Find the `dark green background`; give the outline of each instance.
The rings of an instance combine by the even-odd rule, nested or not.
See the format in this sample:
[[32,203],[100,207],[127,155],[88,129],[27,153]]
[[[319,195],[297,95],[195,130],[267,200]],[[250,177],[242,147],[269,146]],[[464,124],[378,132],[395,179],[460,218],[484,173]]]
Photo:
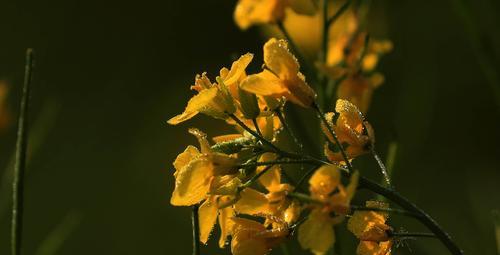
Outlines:
[[[215,74],[220,67],[229,65],[233,56],[249,51],[260,55],[263,40],[255,29],[242,33],[232,22],[233,1],[80,1],[76,0],[42,1],[0,1],[0,78],[8,80],[12,87],[9,105],[16,114],[22,80],[24,52],[27,47],[34,47],[37,55],[31,114],[33,148],[26,180],[24,254],[33,254],[54,228],[64,222],[77,222],[57,254],[189,254],[191,249],[189,208],[171,207],[169,201],[173,182],[171,161],[187,145],[196,141],[185,132],[191,126],[201,127],[210,135],[222,134],[222,122],[200,117],[178,127],[167,126],[165,121],[182,110],[190,93],[188,89],[196,73],[204,71]],[[499,107],[476,57],[479,52],[498,75],[500,54],[499,21],[500,5],[496,0],[464,1],[465,11],[471,14],[472,30],[468,30],[460,15],[460,1],[373,1],[369,24],[372,34],[389,38],[395,43],[394,51],[383,59],[380,68],[386,76],[386,83],[376,91],[368,117],[377,132],[378,149],[384,157],[389,141],[398,141],[399,149],[395,169],[394,182],[398,190],[433,215],[468,254],[495,254],[496,248],[491,210],[500,208],[500,142]],[[0,193],[0,254],[8,254],[9,247],[9,188],[2,179]],[[8,131],[0,136],[0,173],[7,169],[15,143],[15,122]],[[437,240],[418,240],[408,242],[413,254],[447,254]],[[393,223],[410,231],[425,230],[416,223],[395,217]],[[377,177],[374,162],[366,158],[360,162],[364,174]],[[409,254],[409,248],[403,246],[394,254]],[[342,240],[345,252],[349,250],[352,240]],[[222,254],[216,248],[208,254]]]

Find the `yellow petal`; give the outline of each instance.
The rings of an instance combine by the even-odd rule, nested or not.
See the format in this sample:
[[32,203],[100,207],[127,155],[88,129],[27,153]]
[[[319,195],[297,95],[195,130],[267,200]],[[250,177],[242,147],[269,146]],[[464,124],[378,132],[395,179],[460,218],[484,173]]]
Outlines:
[[[366,241],[388,241],[387,231],[391,228],[385,224],[388,214],[384,212],[376,211],[355,211],[351,218],[349,219],[348,224],[348,229],[356,236],[360,239]],[[367,207],[380,208],[388,208],[388,204],[382,202],[376,201],[367,201],[366,204]]]
[[240,88],[251,93],[262,96],[277,97],[281,97],[287,94],[288,91],[281,80],[268,70],[265,70],[260,73],[252,75],[250,75],[245,79],[244,79],[240,85]]
[[340,172],[338,168],[332,165],[324,165],[317,169],[309,181],[311,194],[316,197],[326,197],[335,190],[340,183]]
[[246,29],[251,26],[257,24],[261,24],[270,23],[274,22],[283,18],[284,14],[284,10],[286,6],[285,1],[279,0],[240,0],[236,6],[234,14],[234,18],[238,26],[242,29]]
[[356,254],[359,255],[391,255],[392,241],[380,242],[365,241],[361,241],[357,248]]
[[221,235],[219,241],[219,247],[222,248],[224,247],[228,236],[232,233],[233,225],[234,227],[234,221],[231,219],[236,216],[235,215],[234,209],[230,207],[226,207],[219,210],[219,219],[218,217],[219,224],[221,231]]
[[288,48],[288,44],[286,40],[279,40],[275,38],[271,38],[264,46],[264,63],[273,73],[277,74],[280,78],[284,80],[289,79],[296,76],[299,71],[299,64],[297,60],[289,50]]
[[202,90],[200,92],[189,100],[187,105],[183,113],[172,118],[167,122],[172,125],[176,125],[180,123],[190,119],[199,113],[203,109],[209,106],[209,105],[216,97],[218,92],[216,87]]
[[207,139],[207,135],[198,129],[194,128],[190,128],[188,131],[188,132],[196,137],[200,145],[201,152],[204,153],[210,153],[211,151],[210,145]]
[[295,13],[305,15],[314,15],[316,12],[317,14],[317,9],[312,1],[308,0],[290,0],[290,6]]
[[300,244],[303,249],[311,250],[314,254],[325,254],[333,245],[335,241],[335,237],[333,227],[330,222],[328,214],[323,213],[316,210],[311,212],[306,221],[300,225],[298,232],[298,240]]
[[199,217],[200,237],[200,241],[205,244],[208,240],[208,239],[217,219],[217,213],[218,211],[214,200],[211,196],[210,198],[206,199],[199,208]]
[[173,176],[177,176],[177,172],[190,162],[193,159],[200,154],[200,153],[196,147],[189,145],[185,150],[185,151],[178,155],[175,160],[173,164],[176,170]]
[[222,135],[214,137],[212,139],[215,143],[219,143],[231,141],[240,138],[244,137],[243,136],[242,134],[228,134],[226,135]]
[[212,185],[212,189],[211,194],[222,195],[235,195],[237,191],[239,186],[241,185],[241,180],[238,178],[230,175],[220,176],[215,177],[214,182]]
[[245,76],[245,70],[248,65],[249,65],[253,58],[253,54],[249,53],[246,54],[241,56],[238,60],[234,61],[231,67],[231,68],[224,79],[224,83],[229,87],[230,87],[237,83],[244,74]]
[[241,197],[235,205],[235,210],[239,213],[251,215],[256,215],[269,214],[268,200],[264,194],[250,188],[246,188],[240,193]]
[[[275,188],[279,186],[281,183],[281,171],[280,166],[276,165],[267,170],[268,171],[259,178],[259,182],[269,191],[275,190]],[[260,157],[259,162],[271,161],[275,160],[277,156],[275,154],[271,153],[265,153]],[[267,168],[267,166],[261,166],[257,168],[257,173],[259,173]]]
[[191,161],[185,166],[177,172],[175,187],[170,201],[172,205],[179,206],[189,206],[200,202],[205,198],[209,189],[213,170],[213,164],[204,158],[200,158]]

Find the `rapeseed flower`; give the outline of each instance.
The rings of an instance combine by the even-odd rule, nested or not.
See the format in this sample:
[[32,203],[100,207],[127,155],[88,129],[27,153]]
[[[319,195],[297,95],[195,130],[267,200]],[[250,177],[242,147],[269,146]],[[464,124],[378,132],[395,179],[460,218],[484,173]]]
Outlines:
[[303,107],[311,107],[316,96],[314,90],[306,83],[304,75],[300,71],[300,66],[296,58],[290,51],[288,47],[288,43],[284,40],[280,40],[273,38],[264,44],[264,60],[265,68],[261,73],[250,75],[241,83],[241,88],[247,91],[264,97],[285,98],[290,101]]
[[172,118],[167,122],[172,125],[175,125],[190,119],[199,113],[203,113],[215,118],[223,119],[227,119],[227,114],[231,114],[235,112],[236,108],[233,96],[241,79],[246,76],[245,69],[250,63],[254,55],[247,53],[234,62],[233,63],[230,70],[222,68],[220,72],[221,76],[217,77],[217,83],[212,83],[205,73],[195,76],[195,84],[190,88],[198,92],[198,93],[190,99],[183,113]]
[[273,247],[283,242],[290,232],[286,224],[272,224],[275,226],[270,229],[258,222],[253,220],[236,217],[232,219],[233,223],[231,246],[231,253],[234,255],[264,255],[269,253]]
[[[193,146],[189,146],[178,156],[174,162],[174,167],[176,170],[174,174],[175,180],[175,187],[170,201],[172,205],[179,206],[187,206],[194,205],[206,199],[210,192],[215,192],[223,188],[229,189],[226,185],[232,182],[237,182],[236,178],[238,159],[233,156],[212,151],[208,142],[205,134],[196,129],[190,129],[190,133],[197,137],[200,144],[200,150]],[[222,184],[220,178],[224,178],[226,182]],[[237,184],[234,184],[234,191],[236,191]],[[234,177],[228,179],[226,176]]]
[[[287,224],[291,224],[296,221],[300,213],[300,205],[286,196],[295,189],[289,184],[281,182],[281,169],[279,165],[275,165],[268,169],[266,173],[259,178],[259,182],[264,186],[267,191],[267,195],[252,188],[247,188],[241,191],[241,197],[235,205],[235,210],[239,213],[257,216],[266,217],[266,226],[275,220],[270,219],[279,219]],[[271,153],[266,153],[261,156],[261,161],[271,161],[276,159],[275,155]],[[256,175],[266,168],[265,165],[257,168]]]
[[244,30],[254,25],[269,24],[280,22],[284,19],[287,9],[291,9],[298,14],[311,15],[315,12],[314,8],[307,4],[302,0],[239,0],[234,12],[234,20],[239,27]]
[[[349,160],[366,153],[369,152],[375,141],[374,132],[371,126],[364,118],[362,114],[356,106],[347,100],[339,99],[338,98],[334,112],[325,113],[325,117],[328,123],[334,130],[342,147],[346,153]],[[344,159],[336,143],[325,125],[322,125],[323,131],[328,138],[329,141],[325,144],[325,154],[330,161],[335,162],[343,162]]]
[[[375,211],[356,211],[348,221],[348,228],[360,241],[357,250],[357,255],[389,255],[391,251],[392,241],[388,233],[393,229],[386,224],[388,216],[387,212]],[[373,208],[382,208],[380,209],[388,208],[388,204],[377,201],[366,201],[366,207]]]
[[335,236],[333,227],[343,221],[349,209],[349,205],[355,193],[358,183],[358,172],[353,174],[347,187],[343,186],[340,180],[340,170],[336,167],[332,165],[323,165],[317,170],[309,180],[310,190],[311,197],[319,203],[311,204],[311,211],[306,221],[300,225],[298,232],[298,239],[302,248],[310,250],[315,254],[324,254],[335,244]]

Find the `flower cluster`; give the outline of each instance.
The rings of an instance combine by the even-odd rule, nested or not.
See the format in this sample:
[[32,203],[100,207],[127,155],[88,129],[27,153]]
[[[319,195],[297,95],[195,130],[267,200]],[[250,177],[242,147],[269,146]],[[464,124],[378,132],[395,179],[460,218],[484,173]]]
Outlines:
[[[230,241],[231,253],[237,255],[267,255],[272,248],[296,237],[301,247],[315,254],[326,254],[335,244],[335,228],[346,227],[360,242],[357,248],[358,255],[390,255],[395,236],[394,229],[387,224],[389,204],[378,201],[368,201],[362,206],[353,203],[356,193],[363,181],[370,183],[350,163],[362,154],[371,153],[375,156],[374,145],[375,141],[374,130],[364,117],[374,89],[383,82],[383,76],[375,71],[380,56],[392,50],[391,42],[384,40],[369,40],[358,17],[349,9],[341,8],[331,19],[336,19],[345,11],[345,15],[335,29],[330,29],[334,20],[325,19],[324,29],[330,32],[324,40],[323,59],[308,65],[313,76],[309,79],[302,73],[300,64],[293,52],[298,53],[293,41],[271,38],[264,44],[262,70],[257,73],[246,73],[255,55],[248,52],[232,63],[231,68],[222,68],[213,81],[205,72],[197,76],[191,88],[195,93],[182,113],[168,120],[168,124],[177,125],[201,113],[223,121],[235,128],[235,132],[214,137],[212,144],[201,130],[192,128],[188,131],[197,138],[200,147],[188,146],[174,161],[175,187],[170,201],[173,206],[193,206],[200,235],[194,237],[195,242],[206,244],[216,224],[220,227],[219,247],[223,248]],[[234,15],[238,27],[245,29],[253,25],[277,25],[283,30],[283,20],[300,14],[317,15],[316,8],[307,8],[297,0],[239,0]],[[287,123],[284,109],[287,102],[314,112],[319,122],[317,134],[323,134],[324,145],[317,142],[318,147],[323,147],[325,160],[307,154]],[[288,165],[314,165],[313,169],[305,173],[297,182],[287,174]],[[300,152],[282,148],[281,139],[293,139]],[[318,96],[331,95],[322,104],[318,102]],[[289,136],[277,135],[284,129]],[[308,192],[303,186],[304,181],[308,183]]]
[[[195,76],[195,84],[191,87],[197,94],[190,99],[184,112],[170,119],[169,123],[175,125],[202,113],[218,119],[223,119],[229,124],[235,126],[238,133],[214,137],[215,144],[211,145],[204,133],[196,129],[188,130],[198,139],[199,147],[189,146],[175,159],[175,185],[170,204],[177,206],[190,206],[199,205],[200,242],[206,243],[216,223],[220,226],[219,246],[224,247],[230,235],[232,254],[266,254],[276,245],[286,240],[298,226],[298,239],[302,247],[318,254],[326,253],[334,243],[333,226],[341,223],[350,212],[350,203],[355,193],[358,181],[358,173],[352,173],[348,186],[341,183],[341,169],[334,165],[344,161],[329,148],[336,142],[323,127],[328,141],[324,152],[330,162],[315,161],[318,166],[309,181],[310,195],[298,193],[296,184],[282,180],[283,165],[280,160],[291,163],[295,160],[306,160],[306,156],[285,151],[277,147],[276,133],[286,125],[279,117],[286,102],[290,102],[305,108],[314,108],[316,94],[307,83],[297,60],[290,51],[286,41],[272,38],[264,46],[264,64],[261,73],[247,74],[246,69],[254,57],[249,52],[233,62],[230,69],[222,68],[214,83],[204,74]],[[338,100],[335,112],[325,114],[328,123],[335,131],[350,159],[362,154],[373,142],[373,132],[368,122],[364,120],[357,107],[345,100]],[[299,219],[305,213],[309,216]],[[301,196],[308,197],[305,201]]]

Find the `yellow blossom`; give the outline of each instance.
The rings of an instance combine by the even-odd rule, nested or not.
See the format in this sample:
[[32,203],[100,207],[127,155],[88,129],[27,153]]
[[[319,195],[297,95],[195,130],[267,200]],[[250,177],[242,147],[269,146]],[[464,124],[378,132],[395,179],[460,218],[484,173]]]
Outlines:
[[388,240],[390,241],[381,242],[363,241],[361,241],[357,248],[357,255],[390,255],[391,253],[392,244],[392,240]]
[[187,206],[196,204],[205,199],[210,191],[214,191],[225,186],[220,184],[216,185],[217,177],[227,175],[232,175],[236,173],[237,158],[224,154],[211,151],[210,147],[205,134],[198,130],[190,128],[190,132],[198,138],[200,145],[201,151],[193,146],[188,146],[185,151],[178,156],[174,162],[174,167],[176,170],[174,174],[175,180],[175,187],[170,201],[172,205],[179,206]]
[[[337,137],[347,155],[348,159],[351,159],[368,152],[375,141],[374,132],[371,126],[364,118],[362,114],[355,105],[346,100],[339,99],[336,104],[335,113],[330,112],[325,114],[327,121],[337,135]],[[325,153],[329,160],[338,162],[345,161],[336,143],[325,125],[322,125],[323,131],[330,141],[325,144]]]
[[200,242],[206,244],[214,226],[217,220],[218,220],[221,232],[219,240],[219,245],[221,248],[224,247],[228,236],[230,235],[233,227],[233,222],[231,219],[235,216],[235,212],[231,205],[235,198],[230,195],[209,195],[199,208]]
[[309,180],[311,197],[322,203],[312,205],[312,210],[306,221],[299,227],[298,238],[300,244],[302,248],[310,250],[316,254],[325,254],[333,245],[335,241],[333,226],[343,221],[355,192],[358,184],[358,172],[354,173],[351,178],[349,185],[345,188],[340,181],[340,171],[337,167],[330,165],[324,165],[317,170]]
[[[356,211],[348,221],[348,228],[356,237],[360,239],[360,244],[358,245],[357,252],[358,255],[390,255],[392,245],[392,241],[387,233],[393,229],[386,224],[388,216],[387,212],[373,211]],[[388,204],[383,202],[375,201],[366,201],[366,207],[375,208],[388,208]]]
[[264,56],[265,70],[260,73],[248,76],[241,84],[241,88],[249,92],[262,96],[281,98],[283,97],[294,103],[304,107],[311,107],[316,95],[310,86],[306,83],[304,75],[299,71],[300,67],[297,60],[288,49],[288,45],[286,41],[272,38],[264,45]]
[[244,30],[253,25],[276,23],[284,19],[285,14],[285,10],[289,7],[299,14],[304,14],[309,15],[313,14],[315,10],[303,0],[239,0],[234,13],[234,19],[239,27]]
[[175,125],[190,119],[200,113],[206,114],[215,118],[226,119],[228,113],[232,115],[236,110],[235,104],[231,90],[238,86],[239,81],[246,76],[245,70],[253,58],[253,54],[247,53],[234,62],[233,63],[230,70],[223,68],[220,72],[221,76],[217,77],[217,83],[212,83],[206,75],[206,73],[196,76],[195,81],[195,85],[191,86],[192,89],[198,92],[198,94],[192,97],[189,101],[183,113],[172,118],[167,122],[172,125]]
[[[285,183],[281,183],[281,171],[280,166],[276,165],[268,169],[266,173],[259,178],[259,182],[267,189],[268,193],[265,194],[251,188],[245,188],[241,193],[241,197],[235,205],[235,210],[239,213],[257,216],[261,216],[266,217],[266,225],[277,219],[290,224],[296,221],[300,213],[300,205],[286,196],[294,189],[291,185]],[[271,153],[266,153],[261,156],[261,161],[271,161],[276,159],[275,155]],[[257,173],[264,170],[267,166],[261,166],[257,168]]]
[[[387,233],[391,228],[385,223],[389,215],[385,212],[375,211],[356,211],[353,215],[348,222],[348,229],[362,241],[373,241],[375,242],[388,241],[389,237]],[[382,202],[376,201],[366,201],[366,207],[375,208],[388,208],[388,204]]]
[[273,247],[282,242],[289,234],[288,227],[284,225],[270,229],[266,228],[263,224],[252,220],[234,217],[232,220],[233,224],[231,246],[231,253],[234,255],[264,255],[269,253]]

